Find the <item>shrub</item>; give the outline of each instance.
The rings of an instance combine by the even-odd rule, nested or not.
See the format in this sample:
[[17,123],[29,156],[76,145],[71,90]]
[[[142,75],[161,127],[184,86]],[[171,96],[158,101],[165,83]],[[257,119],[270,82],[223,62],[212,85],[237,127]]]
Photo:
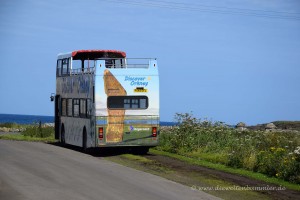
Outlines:
[[29,127],[25,128],[27,129],[21,133],[25,136],[33,137],[46,138],[52,136],[54,136],[54,128],[52,127],[42,127],[40,123],[39,125],[33,125]]
[[[232,128],[227,127],[223,123],[197,119],[188,113],[182,114],[176,113],[175,118],[178,125],[173,127],[162,128],[160,136],[160,149],[169,152],[181,154],[188,156],[198,156],[213,162],[220,162],[232,167],[243,168],[259,172],[295,183],[300,183],[300,144],[299,133],[281,132],[247,131],[238,131]],[[225,158],[220,158],[222,156]]]

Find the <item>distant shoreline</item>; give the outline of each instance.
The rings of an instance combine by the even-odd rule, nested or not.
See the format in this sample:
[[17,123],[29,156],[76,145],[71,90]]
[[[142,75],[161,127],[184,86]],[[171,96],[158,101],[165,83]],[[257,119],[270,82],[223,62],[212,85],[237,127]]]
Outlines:
[[[54,123],[54,116],[49,116],[31,115],[12,114],[0,114],[0,124],[7,123],[11,123],[22,124],[26,125],[29,124],[33,124],[41,122],[42,124],[47,123]],[[161,121],[160,124],[160,126],[173,126],[177,124],[173,122],[169,122]]]
[[[26,125],[31,124],[35,124],[41,122],[42,124],[49,123],[54,123],[54,116],[33,115],[12,114],[0,114],[0,124],[7,123],[14,123],[22,125],[22,124]],[[278,129],[289,130],[296,130],[300,131],[300,121],[275,121],[269,123],[274,123]],[[251,125],[246,125],[245,127],[251,130],[265,130],[265,125],[266,127],[267,123],[263,124]],[[160,126],[175,126],[178,124],[175,122],[160,121]],[[235,128],[237,126],[235,125],[226,125],[231,128]]]

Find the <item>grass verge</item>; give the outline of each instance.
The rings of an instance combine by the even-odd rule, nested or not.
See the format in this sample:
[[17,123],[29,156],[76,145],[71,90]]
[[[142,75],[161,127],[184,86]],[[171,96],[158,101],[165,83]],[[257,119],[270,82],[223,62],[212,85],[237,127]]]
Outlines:
[[0,139],[10,140],[25,141],[42,142],[54,142],[56,141],[53,136],[45,137],[44,138],[38,137],[34,137],[28,136],[21,134],[3,134],[5,135],[0,135]]
[[154,161],[148,159],[138,155],[128,154],[122,154],[121,157],[127,158],[127,159],[140,162],[145,164],[150,163],[154,163]]
[[254,191],[238,191],[234,190],[230,191],[227,190],[219,191],[210,190],[209,188],[214,188],[218,187],[231,188],[237,185],[230,182],[218,178],[213,175],[209,175],[198,171],[194,171],[177,165],[179,163],[175,162],[173,166],[162,162],[158,160],[152,159],[150,155],[150,157],[146,157],[137,155],[127,154],[121,154],[121,155],[105,157],[106,160],[112,161],[128,167],[156,175],[181,184],[185,185],[189,187],[193,190],[193,188],[206,188],[205,192],[210,194],[221,198],[226,200],[229,199],[240,199],[241,195],[246,200],[261,199],[265,199],[267,200],[272,198],[265,194]]
[[296,184],[290,183],[273,177],[269,177],[263,174],[249,171],[248,170],[233,168],[220,164],[212,163],[204,160],[191,158],[180,155],[167,152],[161,151],[154,149],[150,149],[150,153],[158,155],[166,156],[180,160],[186,162],[190,164],[202,166],[217,170],[222,171],[229,173],[241,175],[247,177],[258,180],[263,181],[267,183],[271,183],[289,189],[300,191],[300,186]]

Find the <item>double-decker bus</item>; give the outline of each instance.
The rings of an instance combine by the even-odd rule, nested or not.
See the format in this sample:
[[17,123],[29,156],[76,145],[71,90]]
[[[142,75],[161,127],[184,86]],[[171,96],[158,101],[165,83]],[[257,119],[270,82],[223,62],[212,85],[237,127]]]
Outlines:
[[64,144],[69,144],[82,147],[83,151],[88,148],[114,146],[124,146],[133,148],[142,153],[146,153],[150,147],[158,145],[159,113],[159,79],[156,59],[145,58],[137,59],[128,59],[125,52],[113,50],[78,50],[68,53],[62,53],[58,55],[56,69],[56,84],[55,105],[55,138]]

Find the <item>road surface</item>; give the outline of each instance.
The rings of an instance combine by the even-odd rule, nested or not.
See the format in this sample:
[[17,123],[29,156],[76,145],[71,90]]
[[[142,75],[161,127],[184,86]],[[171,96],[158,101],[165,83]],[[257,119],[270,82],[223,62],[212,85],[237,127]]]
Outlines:
[[219,199],[204,192],[193,190],[189,187],[173,182],[157,176],[126,167],[106,160],[72,150],[52,145],[42,143],[1,140],[0,141],[0,200],[26,200],[61,199],[84,200],[90,199],[127,200],[136,200],[143,199],[160,200],[207,199]]

